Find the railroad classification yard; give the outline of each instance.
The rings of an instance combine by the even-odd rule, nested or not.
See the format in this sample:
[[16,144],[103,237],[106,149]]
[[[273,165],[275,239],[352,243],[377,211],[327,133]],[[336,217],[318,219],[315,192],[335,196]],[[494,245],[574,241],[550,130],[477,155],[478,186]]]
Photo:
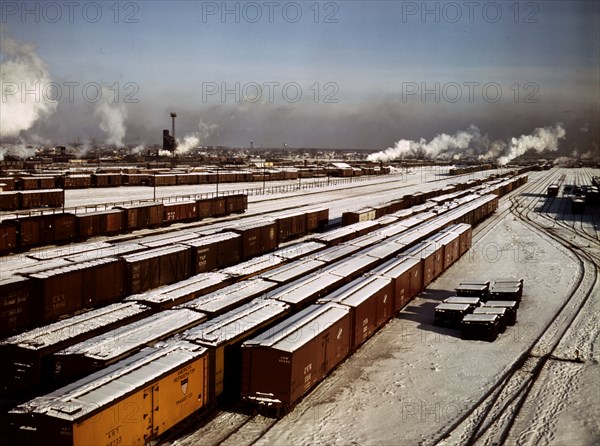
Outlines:
[[0,446],[600,446],[600,0],[441,1],[374,0],[246,1],[152,0],[71,1],[1,0],[0,5]]
[[[4,444],[270,444],[357,443],[390,444],[400,437],[408,444],[448,444],[533,441],[548,436],[560,441],[594,435],[595,408],[584,401],[596,371],[597,324],[593,296],[598,296],[598,168],[566,169],[535,165],[494,169],[488,165],[475,169],[449,171],[439,166],[420,167],[398,174],[371,176],[362,181],[307,184],[305,190],[294,181],[275,183],[270,194],[247,196],[242,183],[225,186],[223,195],[190,200],[191,186],[158,187],[158,197],[187,196],[186,200],[147,201],[148,187],[120,187],[131,201],[97,210],[102,188],[63,190],[64,208],[3,212],[3,241],[14,232],[14,243],[3,245],[2,268],[2,379]],[[62,230],[62,238],[42,238],[46,221],[72,221],[73,231]],[[93,223],[85,214],[110,216],[113,226]],[[579,214],[572,203],[580,198],[587,204]]]

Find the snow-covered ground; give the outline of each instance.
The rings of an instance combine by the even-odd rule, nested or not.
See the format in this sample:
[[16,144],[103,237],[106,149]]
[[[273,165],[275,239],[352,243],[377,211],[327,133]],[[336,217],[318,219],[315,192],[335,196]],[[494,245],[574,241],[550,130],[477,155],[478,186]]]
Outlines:
[[[309,192],[317,192],[326,193],[336,190],[355,190],[362,191],[355,195],[365,195],[362,190],[389,190],[392,185],[396,190],[407,186],[424,185],[424,189],[432,189],[443,186],[450,182],[457,182],[489,175],[494,173],[507,171],[505,169],[484,171],[458,176],[447,176],[448,170],[437,167],[424,167],[393,175],[358,178],[349,183],[345,182],[338,185],[333,184],[336,180],[332,177],[331,184],[314,188],[266,195],[253,195],[249,196],[249,202],[258,202],[300,195]],[[104,203],[120,202],[141,199],[152,199],[154,195],[153,187],[139,186],[131,187],[76,189],[65,191],[65,207],[74,207]],[[216,184],[208,185],[188,185],[161,187],[156,188],[156,198],[200,194],[213,194],[216,190]],[[293,188],[299,185],[306,188],[313,183],[324,184],[327,179],[303,179],[297,180],[266,182],[266,189],[287,186]],[[249,183],[219,183],[219,194],[228,191],[235,191],[244,192],[250,189],[262,189],[263,182],[251,182]]]
[[[259,434],[245,427],[223,444],[253,444],[283,444],[306,445],[320,444],[401,445],[428,444],[478,401],[534,342],[577,286],[581,267],[574,253],[510,212],[508,199],[503,199],[494,217],[474,230],[474,243],[471,250],[344,363],[319,385],[288,414],[262,435],[261,424],[249,423]],[[505,444],[587,445],[598,444],[600,437],[600,369],[598,365],[598,298],[600,290],[597,282],[591,298],[586,304],[554,353],[556,357],[545,364],[515,421]],[[492,343],[460,340],[460,332],[433,326],[433,308],[463,280],[476,279],[492,280],[500,277],[520,277],[524,279],[524,295],[518,313],[518,322]],[[224,411],[197,432],[189,432],[173,444],[215,444],[240,421],[239,415]],[[546,175],[557,175],[553,172],[530,173],[530,184],[519,190],[521,206],[543,200]],[[443,444],[462,444],[466,435],[460,429]],[[478,444],[493,444],[495,431],[491,428],[491,435],[482,438]],[[588,240],[582,240],[584,250],[596,251],[598,247]],[[579,221],[589,230],[595,229],[592,222]]]
[[[227,440],[225,444],[265,444],[321,444],[410,445],[430,442],[477,402],[531,345],[569,296],[583,268],[574,253],[511,212],[509,199],[503,198],[496,214],[475,229],[472,249],[315,389],[282,420],[254,419]],[[600,291],[596,282],[593,294],[554,353],[555,358],[546,363],[515,420],[506,444],[588,445],[600,443],[600,369],[598,365],[598,298]],[[492,343],[461,340],[458,332],[433,326],[433,307],[448,295],[461,280],[509,277],[522,277],[525,282],[524,295],[518,315],[518,323]],[[309,205],[320,205],[330,208],[330,218],[339,218],[343,212],[387,201],[409,193],[436,188],[460,179],[425,170],[413,173],[405,178],[383,177],[350,185],[341,185],[282,194],[251,197],[247,216]],[[570,213],[566,199],[544,207],[547,179],[565,175],[564,183],[582,181],[600,170],[555,169],[549,172],[530,172],[530,182],[515,193],[520,201],[518,209],[531,204],[554,222],[534,213],[534,219],[550,227],[552,233],[570,238],[580,251],[595,255],[596,269],[600,258],[600,215],[576,217]],[[168,443],[181,445],[216,444],[249,417],[235,412],[218,411],[213,419],[198,429],[191,428],[177,440],[169,439]],[[151,197],[153,188],[118,188],[101,190],[69,191],[70,205]],[[183,189],[157,188],[163,196],[199,192]],[[443,444],[459,444],[464,438],[461,428]],[[480,444],[493,444],[491,436],[482,439]]]

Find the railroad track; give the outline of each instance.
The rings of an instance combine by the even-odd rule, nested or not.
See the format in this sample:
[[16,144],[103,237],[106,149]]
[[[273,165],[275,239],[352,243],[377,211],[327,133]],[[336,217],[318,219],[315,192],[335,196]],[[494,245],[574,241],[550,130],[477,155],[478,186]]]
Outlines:
[[[598,217],[595,217],[596,212],[588,212],[582,215],[571,214],[569,203],[570,194],[564,194],[564,189],[559,196],[550,198],[541,206],[539,215],[545,219],[549,224],[546,228],[547,231],[558,232],[565,230],[575,236],[574,241],[581,248],[590,247],[600,251],[600,241],[597,235],[595,221]],[[575,173],[575,181],[571,181],[567,176],[563,181],[566,185],[587,180],[581,178],[578,173]],[[589,253],[598,260],[600,260],[600,256],[591,252]],[[591,223],[583,220],[590,217]]]
[[[583,251],[569,239],[555,232],[551,231],[536,218],[539,213],[535,209],[539,200],[528,200],[522,193],[538,190],[542,186],[542,193],[554,178],[555,174],[539,182],[532,182],[518,195],[511,196],[510,211],[525,223],[553,239],[574,254],[579,264],[579,271],[576,281],[564,302],[554,316],[543,328],[541,333],[487,392],[468,410],[437,436],[423,444],[498,445],[506,444],[515,422],[548,361],[556,358],[555,351],[567,334],[571,325],[598,285],[598,263],[597,259]],[[576,357],[567,360],[577,361]]]
[[220,409],[215,412],[211,411],[206,413],[205,417],[197,417],[184,425],[174,429],[168,436],[162,437],[155,442],[154,446],[198,445],[198,444],[215,446],[230,445],[240,446],[253,444],[260,440],[277,423],[278,419],[256,414],[253,415]]
[[[112,243],[126,242],[133,241],[148,234],[157,235],[176,231],[180,229],[190,229],[203,227],[208,225],[212,226],[224,224],[243,219],[254,218],[264,216],[269,216],[273,214],[273,208],[262,211],[247,211],[242,214],[236,214],[218,218],[218,222],[214,219],[210,219],[189,223],[178,223],[176,228],[171,226],[162,228],[149,229],[127,234],[111,236],[99,236],[86,241],[108,241]],[[266,197],[260,200],[252,201],[248,206],[256,207],[257,204],[282,200],[289,200],[290,198],[307,197],[306,201],[302,204],[302,208],[321,206],[328,205],[323,200],[322,195],[336,192],[326,188],[325,190],[317,190],[305,191],[299,194],[282,196],[283,197]],[[365,181],[360,185],[357,181],[352,187],[358,189],[385,184],[392,186],[398,183],[406,184],[405,176],[378,182]],[[277,208],[277,212],[294,211],[299,209],[298,204],[290,204]],[[43,251],[56,245],[48,245],[34,248],[18,255],[26,255],[33,252]],[[452,178],[453,180],[462,181],[469,179],[472,175],[460,175]],[[434,183],[444,181],[448,179],[447,177],[437,178],[423,183]],[[393,198],[401,198],[407,192],[402,190],[403,188],[397,188],[402,192]],[[101,204],[96,206],[110,207],[113,204]],[[332,229],[340,224],[333,224],[327,228]],[[417,186],[417,184],[410,184],[405,187],[410,187]],[[393,197],[388,197],[388,199],[383,201],[388,201]],[[72,208],[65,208],[66,211]],[[1,216],[5,217],[9,214]],[[308,198],[314,196],[314,198]]]

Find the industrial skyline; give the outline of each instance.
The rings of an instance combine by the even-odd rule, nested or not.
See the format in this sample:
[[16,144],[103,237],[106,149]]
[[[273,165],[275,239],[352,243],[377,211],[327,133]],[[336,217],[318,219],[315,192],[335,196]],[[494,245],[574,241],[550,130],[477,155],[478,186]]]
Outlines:
[[[529,134],[536,129],[562,125],[567,133],[559,148],[562,153],[598,151],[600,78],[598,36],[600,17],[598,2],[575,1],[531,2],[379,2],[173,2],[155,1],[106,3],[4,2],[2,8],[2,77],[3,113],[1,127],[3,139],[65,144],[78,138],[120,144],[160,144],[160,131],[166,127],[170,110],[178,110],[178,137],[193,135],[206,145],[245,146],[252,139],[256,146],[277,147],[285,142],[292,147],[364,148],[382,151],[402,140],[430,140],[443,133],[453,135],[474,125],[492,141]],[[7,122],[38,98],[38,114],[13,129]]]

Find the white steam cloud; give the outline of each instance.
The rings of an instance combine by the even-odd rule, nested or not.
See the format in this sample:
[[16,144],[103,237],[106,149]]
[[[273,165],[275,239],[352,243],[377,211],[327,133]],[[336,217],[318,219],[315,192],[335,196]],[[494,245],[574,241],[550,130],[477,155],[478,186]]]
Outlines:
[[413,141],[403,139],[395,143],[394,147],[369,155],[367,159],[373,162],[383,162],[410,157],[415,158],[459,160],[463,157],[476,157],[482,160],[496,160],[499,164],[503,165],[530,150],[541,152],[546,149],[553,151],[557,151],[559,140],[564,138],[566,134],[562,124],[558,123],[553,127],[537,128],[529,135],[523,135],[518,138],[512,138],[509,144],[501,140],[491,141],[487,135],[482,135],[480,131],[476,126],[472,125],[466,130],[457,132],[453,135],[443,134],[438,135],[428,142],[424,139]]
[[123,104],[114,101],[114,96],[110,90],[106,88],[102,88],[102,96],[97,105],[94,114],[100,118],[100,129],[107,133],[106,143],[110,145],[114,145],[118,147],[123,147],[123,139],[126,133],[125,120],[127,116],[126,110]]
[[140,144],[134,148],[130,150],[130,153],[134,155],[140,155],[144,153],[145,149],[145,145],[144,144]]
[[0,29],[0,89],[2,93],[2,111],[0,115],[0,138],[19,136],[21,132],[29,129],[37,120],[54,112],[57,107],[57,102],[48,99],[42,94],[45,88],[51,81],[46,65],[36,54],[34,45],[23,43],[8,36],[6,32]]
[[531,150],[541,153],[545,150],[557,151],[559,140],[564,139],[567,133],[560,122],[553,127],[536,128],[530,135],[523,135],[518,138],[512,138],[509,147],[508,153],[504,156],[498,157],[498,164],[503,165]]
[[459,131],[453,135],[443,134],[438,135],[429,142],[422,138],[418,141],[407,140],[403,139],[397,142],[394,147],[388,149],[380,152],[369,155],[367,159],[374,162],[387,161],[409,157],[416,157],[432,159],[457,159],[466,154],[467,149],[472,146],[479,147],[486,138],[482,136],[479,130],[476,126],[472,125],[465,131]]
[[6,156],[17,157],[15,158],[26,159],[35,156],[35,149],[26,146],[26,143],[21,142],[17,144],[4,145],[0,147],[0,161],[4,160]]
[[[218,126],[214,124],[208,126],[201,118],[198,125],[199,131],[187,135],[182,139],[177,139],[177,146],[175,152],[178,155],[183,155],[187,153],[191,150],[197,147],[204,141],[210,137],[212,133],[213,133],[217,130]],[[163,155],[162,151],[158,154]],[[167,154],[171,154],[168,151]]]

